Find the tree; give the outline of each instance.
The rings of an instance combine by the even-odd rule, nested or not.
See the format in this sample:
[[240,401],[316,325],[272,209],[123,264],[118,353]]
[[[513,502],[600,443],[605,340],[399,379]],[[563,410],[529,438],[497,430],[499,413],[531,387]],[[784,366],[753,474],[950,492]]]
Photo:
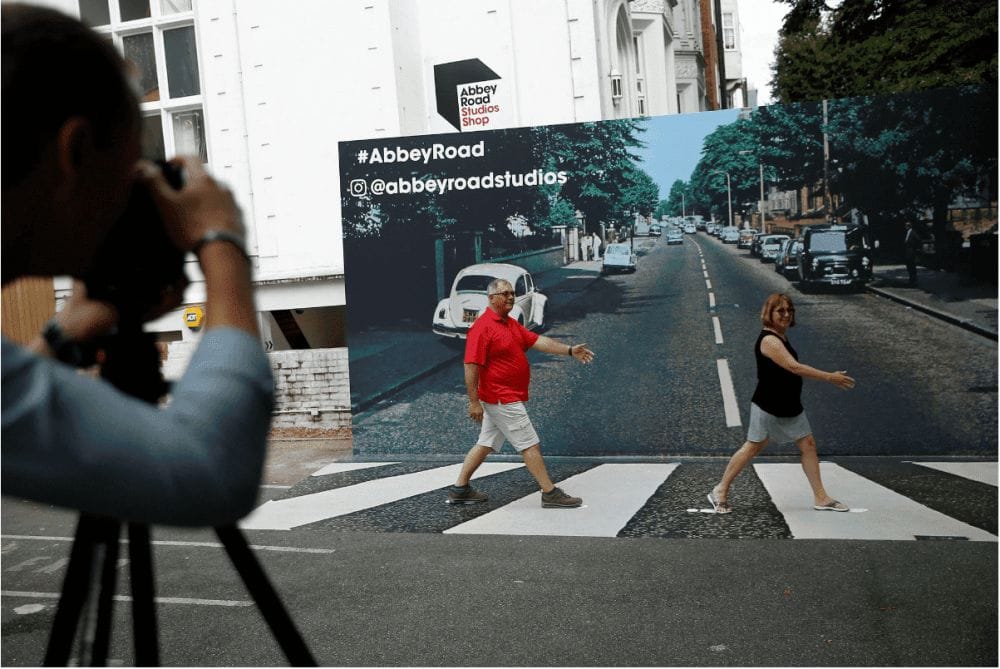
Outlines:
[[688,183],[678,178],[671,186],[667,200],[661,202],[656,212],[657,219],[664,215],[671,216],[680,216],[686,213],[687,206],[687,202],[690,198]]
[[997,82],[997,2],[977,0],[843,0],[840,4],[818,0],[779,0],[792,6],[780,32],[771,84],[773,96],[783,102],[838,98],[922,90],[948,86]]

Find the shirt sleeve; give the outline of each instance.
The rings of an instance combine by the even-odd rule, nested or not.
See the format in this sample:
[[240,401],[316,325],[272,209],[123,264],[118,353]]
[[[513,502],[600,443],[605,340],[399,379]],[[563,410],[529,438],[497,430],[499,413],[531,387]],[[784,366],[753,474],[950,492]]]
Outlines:
[[260,480],[274,400],[270,363],[257,338],[239,329],[217,328],[206,331],[182,378],[174,385],[168,406],[156,406],[123,393],[104,380],[84,376],[68,366],[32,354],[4,339],[2,353],[2,493],[129,521],[176,525],[217,526],[233,523],[254,508]]
[[467,334],[464,361],[465,364],[476,364],[482,366],[486,364],[486,359],[488,340],[485,328],[480,327],[475,322]]
[[532,348],[539,338],[538,334],[529,330],[518,322],[514,320],[514,322],[519,330],[523,350],[526,351]]

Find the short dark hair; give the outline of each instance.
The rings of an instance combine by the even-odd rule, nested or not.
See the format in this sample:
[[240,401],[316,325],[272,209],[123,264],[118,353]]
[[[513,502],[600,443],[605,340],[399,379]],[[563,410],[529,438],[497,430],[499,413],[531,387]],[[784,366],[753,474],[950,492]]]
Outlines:
[[4,187],[16,185],[29,173],[39,159],[42,149],[66,120],[78,116],[88,119],[95,129],[96,141],[107,147],[114,140],[117,130],[138,124],[138,105],[127,78],[124,61],[109,41],[75,19],[51,9],[17,3],[5,3],[0,8],[2,62],[2,181]]

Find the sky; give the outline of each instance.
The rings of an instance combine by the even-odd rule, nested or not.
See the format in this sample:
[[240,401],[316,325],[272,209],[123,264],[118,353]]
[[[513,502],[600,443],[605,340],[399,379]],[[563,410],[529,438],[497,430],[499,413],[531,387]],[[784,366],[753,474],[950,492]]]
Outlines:
[[[687,181],[700,158],[703,139],[720,125],[729,123],[737,119],[737,110],[720,111],[647,118],[647,131],[640,136],[647,146],[638,152],[643,160],[643,168],[660,187],[660,199],[667,199],[671,185],[678,179]],[[768,82],[771,77],[770,71],[779,28],[790,6],[771,0],[738,0],[741,36],[743,75],[748,81],[748,86],[758,87],[758,106],[772,103]]]
[[741,38],[743,75],[748,81],[748,86],[758,88],[758,105],[765,105],[772,102],[767,82],[771,79],[770,66],[774,59],[773,54],[777,41],[777,34],[785,15],[789,9],[789,5],[770,0],[739,0],[738,7],[741,30]]

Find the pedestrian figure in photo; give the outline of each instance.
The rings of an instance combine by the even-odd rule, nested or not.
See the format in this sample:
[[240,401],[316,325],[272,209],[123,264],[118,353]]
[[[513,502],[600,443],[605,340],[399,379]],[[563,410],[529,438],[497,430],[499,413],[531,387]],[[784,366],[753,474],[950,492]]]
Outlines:
[[917,263],[918,253],[921,247],[922,242],[921,237],[915,228],[912,222],[908,221],[905,223],[904,252],[905,262],[909,278],[908,285],[914,288],[917,284]]
[[594,233],[591,238],[592,244],[592,260],[600,260],[600,252],[601,244],[600,235]]
[[801,403],[802,378],[825,381],[845,390],[855,387],[854,379],[846,375],[846,371],[826,372],[799,362],[798,355],[787,339],[787,330],[795,325],[795,310],[792,300],[786,294],[774,293],[767,298],[761,312],[763,328],[755,343],[758,383],[752,398],[749,426],[745,443],[731,458],[721,480],[707,496],[717,514],[724,514],[733,511],[727,499],[733,480],[770,441],[795,443],[801,453],[801,464],[814,496],[814,509],[842,512],[850,511],[847,506],[828,495],[822,483],[816,445],[808,419]]
[[464,361],[465,381],[469,400],[468,415],[474,421],[481,424],[481,431],[476,443],[466,455],[458,479],[448,492],[448,503],[465,504],[485,502],[489,496],[472,488],[469,483],[472,476],[488,455],[500,449],[506,439],[520,453],[528,470],[540,486],[542,493],[542,506],[548,508],[572,508],[581,506],[582,498],[570,496],[555,485],[549,477],[540,448],[540,441],[527,413],[525,403],[528,399],[530,368],[526,353],[529,348],[553,355],[569,356],[583,364],[589,364],[595,355],[585,344],[567,345],[529,331],[509,314],[515,304],[515,293],[510,283],[496,278],[487,287],[488,307],[468,331]]
[[[256,503],[274,400],[271,367],[260,341],[240,212],[229,190],[206,173],[198,157],[176,158],[170,164],[184,176],[179,188],[168,181],[162,168],[140,160],[141,114],[127,67],[109,40],[71,17],[41,7],[4,2],[2,8],[3,97],[2,198],[3,286],[25,277],[87,277],[96,266],[115,268],[97,260],[116,236],[116,225],[134,188],[148,191],[158,213],[134,222],[143,226],[161,225],[167,237],[161,245],[127,249],[156,267],[160,253],[193,252],[204,276],[206,326],[186,372],[172,387],[170,405],[161,407],[121,391],[106,380],[80,374],[75,367],[89,365],[92,342],[124,323],[123,308],[136,306],[92,299],[80,280],[65,305],[29,343],[2,339],[2,493],[92,514],[142,523],[206,526],[230,524],[247,514]],[[176,305],[181,286],[162,286],[160,313],[138,312],[153,319]]]

